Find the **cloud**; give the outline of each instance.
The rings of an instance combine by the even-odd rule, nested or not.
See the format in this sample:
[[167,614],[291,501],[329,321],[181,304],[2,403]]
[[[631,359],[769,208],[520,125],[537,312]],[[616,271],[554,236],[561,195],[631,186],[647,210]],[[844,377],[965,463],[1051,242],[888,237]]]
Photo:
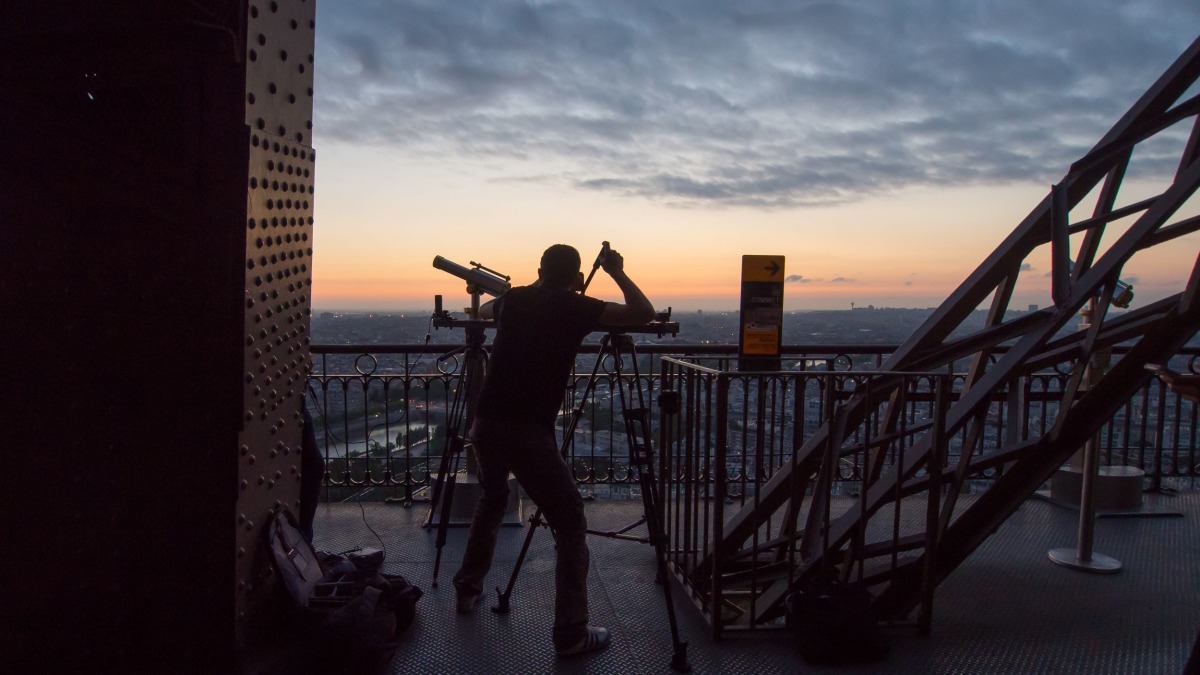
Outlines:
[[810,283],[814,281],[814,279],[804,277],[798,274],[794,274],[786,277],[785,279],[785,283]]
[[830,280],[830,283],[851,283],[855,281],[855,279],[838,276]]
[[[391,146],[404,158],[525,165],[527,174],[555,184],[684,206],[709,205],[778,208],[844,203],[913,186],[1055,180],[1096,141],[1194,38],[1200,7],[1194,0],[1134,0],[1117,4],[1067,0],[951,4],[926,0],[801,5],[781,0],[661,0],[567,0],[551,3],[481,0],[376,2],[344,0],[322,4],[317,35],[314,144],[341,142]],[[1166,153],[1152,162],[1162,172],[1173,168]]]
[[1024,272],[1025,271],[1030,271],[1034,270],[1033,266],[1027,262],[1022,262],[1020,266],[1020,271]]

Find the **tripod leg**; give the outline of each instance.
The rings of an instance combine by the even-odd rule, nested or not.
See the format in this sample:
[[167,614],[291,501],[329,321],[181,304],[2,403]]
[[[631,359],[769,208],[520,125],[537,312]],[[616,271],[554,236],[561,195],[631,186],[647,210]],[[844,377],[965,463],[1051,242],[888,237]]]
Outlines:
[[643,499],[647,517],[647,525],[654,546],[657,566],[657,572],[663,592],[673,642],[673,656],[670,664],[672,669],[678,672],[687,672],[691,670],[687,657],[687,642],[681,640],[671,590],[671,585],[667,563],[666,541],[667,537],[661,529],[660,516],[653,496],[654,482],[652,478],[643,480]]
[[497,586],[497,603],[491,610],[496,613],[505,614],[510,611],[510,604],[509,600],[535,533],[538,528],[543,522],[541,509],[537,508],[530,520],[530,527],[527,532],[517,559],[515,563],[507,586],[503,591]]
[[438,472],[433,484],[429,511],[423,527],[427,529],[432,528],[439,506],[442,502],[441,498],[445,487],[446,477],[449,475],[453,460],[453,455],[449,438],[448,437],[439,465]]
[[627,433],[631,446],[631,462],[638,467],[639,481],[641,487],[644,513],[649,539],[655,551],[657,578],[662,588],[672,637],[673,653],[670,667],[677,672],[689,672],[691,668],[687,658],[687,642],[681,640],[672,596],[667,559],[667,536],[663,527],[658,502],[657,484],[653,469],[653,453],[649,443],[648,411],[645,407],[624,411]]
[[474,341],[482,342],[482,330],[476,335],[469,334],[463,373],[447,416],[447,437],[439,473],[434,485],[433,501],[426,527],[431,523],[435,513],[440,507],[440,517],[437,527],[436,552],[433,573],[432,586],[437,589],[442,551],[446,541],[453,501],[454,490],[460,458],[464,450],[469,418],[467,411],[471,404],[471,394],[477,374],[480,351]]
[[440,516],[437,528],[436,549],[432,583],[433,589],[438,587],[438,578],[443,548],[446,542],[451,512],[453,505],[453,497],[457,474],[458,460],[462,453],[464,444],[462,438],[454,434],[449,439],[447,445],[447,453],[452,455],[454,459],[445,478],[441,504],[435,504],[435,508],[440,507]]

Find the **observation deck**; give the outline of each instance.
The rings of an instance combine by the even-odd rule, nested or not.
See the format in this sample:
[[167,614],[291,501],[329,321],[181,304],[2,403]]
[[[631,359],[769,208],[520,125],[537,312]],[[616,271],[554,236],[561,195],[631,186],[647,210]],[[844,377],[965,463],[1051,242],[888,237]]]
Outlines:
[[[1046,557],[1050,549],[1077,546],[1078,512],[1032,495],[934,589],[931,604],[884,623],[892,651],[884,661],[837,669],[849,673],[1015,672],[1181,673],[1200,624],[1200,552],[1192,524],[1200,513],[1197,467],[1197,408],[1152,381],[1106,424],[1099,436],[1103,464],[1145,470],[1143,506],[1138,513],[1100,514],[1093,549],[1123,562],[1123,572],[1112,576],[1086,574],[1054,565]],[[466,528],[451,528],[437,588],[431,587],[436,535],[422,528],[429,511],[430,470],[440,459],[437,429],[457,384],[457,374],[433,369],[437,346],[313,346],[316,368],[308,394],[329,468],[316,524],[316,547],[337,552],[359,546],[385,548],[387,570],[403,574],[426,592],[388,672],[669,672],[671,643],[650,546],[592,536],[589,584],[592,622],[612,629],[614,643],[604,652],[575,660],[556,660],[549,639],[553,610],[554,549],[549,531],[538,533],[513,595],[511,615],[492,614],[488,597],[471,618],[454,614],[451,578],[465,546]],[[732,397],[694,409],[691,417],[711,420],[704,433],[721,428],[724,472],[713,466],[706,448],[659,435],[654,441],[661,460],[676,606],[694,672],[822,672],[802,661],[784,617],[754,609],[777,567],[754,561],[704,577],[716,521],[726,523],[757,496],[794,449],[856,387],[861,387],[889,351],[888,346],[810,345],[784,348],[787,376],[733,375]],[[593,530],[617,529],[635,521],[643,509],[623,449],[613,378],[602,375],[569,451]],[[1053,423],[1053,403],[1067,376],[1052,369],[1021,383],[1020,393],[997,392],[979,452],[1026,427]],[[638,343],[642,379],[657,393],[676,359],[729,359],[730,346]],[[854,510],[868,456],[851,453],[844,456],[827,491],[832,514]],[[505,584],[526,528],[503,529],[488,586]],[[903,540],[909,521],[924,521],[928,496],[914,495],[895,507],[895,541]],[[997,474],[985,470],[964,483],[952,509],[969,509]],[[564,401],[565,411],[586,383],[592,349],[586,344]],[[1196,350],[1185,350],[1175,358],[1190,368]],[[947,462],[963,447],[950,438]],[[763,539],[783,533],[768,523]],[[914,411],[933,399],[916,395]],[[665,427],[655,407],[656,434]]]
[[[676,604],[694,673],[910,673],[1078,673],[1124,675],[1131,673],[1181,673],[1200,622],[1200,549],[1193,534],[1200,512],[1200,494],[1189,484],[1174,495],[1147,495],[1147,504],[1184,512],[1185,518],[1103,518],[1097,529],[1096,548],[1124,562],[1125,570],[1114,576],[1089,575],[1054,565],[1046,558],[1048,548],[1075,545],[1076,513],[1032,498],[938,588],[931,635],[922,638],[911,625],[885,628],[891,651],[882,662],[823,669],[803,662],[787,629],[741,634],[714,640],[705,622],[679,592]],[[593,623],[610,628],[614,640],[604,652],[573,659],[556,659],[548,636],[553,618],[554,551],[549,531],[537,535],[512,597],[512,613],[500,616],[489,611],[494,592],[469,618],[456,615],[451,578],[465,547],[466,528],[451,530],[437,590],[430,587],[436,534],[421,529],[428,504],[403,505],[363,501],[322,504],[316,518],[316,546],[330,550],[381,545],[367,526],[379,534],[387,551],[386,570],[403,574],[426,592],[387,673],[670,673],[671,643],[661,596],[654,582],[654,557],[648,545],[590,537],[589,603]],[[624,526],[641,512],[641,500],[598,499],[585,502],[590,527],[602,529]],[[489,584],[505,584],[526,530],[502,527]]]

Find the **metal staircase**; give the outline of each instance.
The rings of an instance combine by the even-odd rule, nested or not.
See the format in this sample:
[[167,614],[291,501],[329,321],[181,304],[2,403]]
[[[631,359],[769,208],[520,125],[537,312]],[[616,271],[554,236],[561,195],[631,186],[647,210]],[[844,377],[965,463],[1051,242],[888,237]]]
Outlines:
[[[970,364],[952,392],[938,390],[933,422],[905,448],[899,461],[885,467],[882,460],[870,464],[854,506],[834,514],[823,483],[842,456],[870,449],[868,441],[903,432],[903,379],[884,377],[842,403],[836,415],[802,445],[793,462],[783,465],[763,487],[757,499],[732,515],[712,552],[731,569],[747,558],[797,559],[795,570],[759,581],[751,620],[756,623],[781,614],[787,592],[822,575],[870,587],[880,616],[898,620],[926,601],[934,586],[952,572],[1116,412],[1151,377],[1144,364],[1167,362],[1200,328],[1200,259],[1174,295],[1124,312],[1109,312],[1110,306],[1127,304],[1121,270],[1132,258],[1200,231],[1197,203],[1189,201],[1200,184],[1200,96],[1195,85],[1200,74],[1200,39],[1193,43],[1088,154],[1071,166],[1059,183],[880,369],[893,372],[950,371],[954,362]],[[1021,379],[1050,366],[1070,375],[1058,397],[1053,422],[1042,431],[1023,431],[986,450],[980,440],[990,401],[1020,390]],[[1134,152],[1149,146],[1156,155],[1169,145],[1179,149],[1177,168],[1158,194],[1132,203],[1120,203],[1119,188],[1137,178]],[[1023,262],[1048,250],[1052,261],[1052,307],[1006,316]],[[918,499],[929,516],[903,536],[877,539],[871,518],[892,512],[906,499]],[[1084,377],[1092,358],[1118,342],[1134,346],[1110,368]],[[990,307],[984,327],[965,336],[949,337],[990,297]],[[993,479],[984,493],[959,501],[964,482],[986,470]],[[783,536],[751,548],[748,543],[756,531],[782,521]],[[1092,312],[1089,329],[1068,333],[1062,330],[1087,306]],[[965,439],[959,453],[945,454],[947,436]],[[799,557],[782,554],[799,541]],[[892,561],[876,569],[872,561]]]

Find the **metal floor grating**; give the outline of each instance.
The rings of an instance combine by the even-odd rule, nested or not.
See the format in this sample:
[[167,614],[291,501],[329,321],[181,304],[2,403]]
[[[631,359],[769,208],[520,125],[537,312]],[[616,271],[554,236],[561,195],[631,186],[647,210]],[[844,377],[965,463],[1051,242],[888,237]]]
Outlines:
[[[1200,623],[1200,492],[1185,491],[1172,496],[1147,494],[1146,504],[1185,513],[1185,517],[1099,519],[1094,550],[1123,562],[1122,572],[1107,577],[1057,567],[1046,558],[1049,549],[1076,545],[1077,514],[1037,499],[1028,500],[992,537],[940,586],[935,597],[933,635],[924,639],[908,628],[889,630],[891,652],[885,661],[862,667],[815,668],[803,662],[784,631],[769,631],[712,641],[698,611],[677,591],[677,611],[694,673],[1089,673],[1180,673]],[[556,659],[551,644],[554,554],[550,532],[538,532],[512,598],[512,613],[502,616],[488,611],[494,595],[470,617],[455,615],[452,579],[466,542],[466,528],[452,528],[443,555],[438,588],[431,588],[435,534],[420,528],[429,507],[352,502],[321,505],[316,518],[316,547],[333,551],[381,545],[367,525],[381,536],[387,553],[385,569],[403,574],[425,591],[414,623],[392,663],[390,673],[669,673],[671,643],[660,589],[654,583],[653,553],[649,545],[592,537],[589,599],[593,623],[610,628],[614,642],[601,653],[569,660]],[[616,528],[637,520],[641,501],[587,501],[588,526],[598,529]],[[525,528],[503,527],[489,581],[492,586],[505,584],[525,533]]]

